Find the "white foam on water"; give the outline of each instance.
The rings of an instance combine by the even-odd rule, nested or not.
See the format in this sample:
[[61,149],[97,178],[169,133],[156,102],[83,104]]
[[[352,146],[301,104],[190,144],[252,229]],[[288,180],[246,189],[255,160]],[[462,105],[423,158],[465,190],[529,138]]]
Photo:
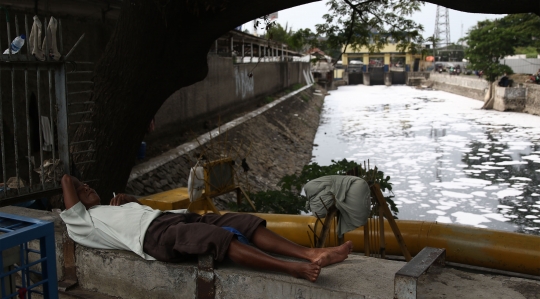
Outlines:
[[483,215],[473,214],[474,213],[460,212],[455,212],[450,215],[456,218],[455,222],[458,223],[468,225],[477,226],[481,223],[488,223],[492,221]]
[[500,170],[504,169],[504,167],[500,167],[487,165],[474,165],[471,167],[480,169],[485,170]]
[[446,197],[457,198],[473,198],[474,196],[470,194],[461,193],[448,191],[441,191],[441,194]]
[[443,205],[436,206],[437,209],[445,211],[444,210],[452,209],[451,208],[453,207],[451,206],[444,205]]
[[483,216],[490,219],[499,221],[504,222],[510,221],[509,220],[509,219],[505,217],[504,216],[504,215],[497,213],[487,213],[489,214],[484,214]]
[[510,180],[514,180],[527,181],[532,181],[532,179],[524,177],[511,177]]
[[512,209],[513,207],[505,205],[497,205],[497,208],[504,209]]
[[524,192],[522,191],[511,188],[507,188],[509,189],[502,190],[496,193],[497,197],[500,199],[510,196],[517,196],[522,194]]
[[499,162],[495,164],[498,165],[505,166],[508,165],[516,165],[527,164],[527,162],[521,161],[502,161],[504,162]]
[[526,215],[525,218],[530,219],[534,219],[538,218],[538,216],[532,215]]
[[446,214],[447,213],[439,210],[430,210],[426,212],[429,214],[435,214],[441,216]]
[[470,193],[475,196],[482,197],[486,197],[486,195],[487,197],[486,192],[482,191],[477,191]]
[[523,156],[520,158],[533,161],[540,161],[540,155],[530,155],[528,156]]
[[411,204],[416,203],[416,201],[405,199],[407,198],[403,198],[402,197],[401,202],[407,204]]
[[[540,167],[533,168],[529,173],[521,172],[523,164],[530,170],[531,163],[538,166],[540,151],[531,152],[531,148],[540,145],[540,117],[521,113],[491,111],[487,112],[479,109],[483,102],[439,91],[424,92],[405,86],[358,86],[342,86],[325,99],[322,123],[317,134],[315,143],[322,145],[314,149],[314,161],[322,165],[330,165],[330,159],[338,160],[342,157],[353,157],[357,163],[369,159],[371,163],[392,177],[393,190],[402,208],[400,215],[402,219],[419,219],[418,210],[427,215],[427,210],[436,210],[444,215],[435,215],[451,223],[454,218],[446,214],[460,211],[477,214],[492,221],[491,225],[487,222],[480,222],[476,227],[489,226],[499,229],[516,230],[516,224],[500,225],[493,218],[505,216],[488,216],[492,214],[516,213],[519,206],[528,208],[529,212],[520,212],[507,218],[521,218],[528,214],[539,214],[530,210],[532,205],[522,198],[526,191],[540,193],[540,186],[532,185],[531,181],[516,179],[508,180],[510,171],[514,177],[532,177],[540,172]],[[498,203],[494,201],[501,197],[506,197],[505,208],[495,208]],[[329,148],[324,153],[323,144]],[[461,181],[457,179],[466,179],[474,181]],[[540,211],[540,200],[537,205]]]

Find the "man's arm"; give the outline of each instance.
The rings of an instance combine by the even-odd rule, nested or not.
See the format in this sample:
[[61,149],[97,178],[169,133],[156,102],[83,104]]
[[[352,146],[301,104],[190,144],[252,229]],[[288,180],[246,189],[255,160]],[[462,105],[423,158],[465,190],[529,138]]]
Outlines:
[[81,184],[81,182],[76,178],[66,174],[62,177],[61,183],[63,191],[64,202],[66,209],[69,209],[73,206],[79,202],[79,200],[78,195],[76,190]]

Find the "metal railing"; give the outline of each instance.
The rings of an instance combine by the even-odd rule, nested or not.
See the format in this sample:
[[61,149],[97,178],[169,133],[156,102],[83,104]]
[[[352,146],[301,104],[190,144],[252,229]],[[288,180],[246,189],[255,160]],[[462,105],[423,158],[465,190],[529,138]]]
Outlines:
[[[28,15],[23,16],[24,32],[27,38],[22,48],[16,54],[11,51],[12,34],[21,36],[19,15],[11,19],[7,11],[0,14],[0,49],[4,49],[2,41],[7,41],[8,54],[0,54],[0,145],[2,169],[0,175],[0,206],[4,206],[61,193],[59,181],[62,175],[71,173],[71,157],[80,153],[70,153],[69,135],[75,132],[74,126],[84,122],[79,120],[83,116],[90,113],[89,108],[93,102],[88,100],[93,84],[87,77],[93,73],[86,67],[94,65],[87,62],[66,61],[64,57],[55,60],[50,54],[52,38],[47,26],[47,17],[43,18],[44,30],[47,41],[44,45],[45,56],[43,61],[33,56],[28,45],[29,29]],[[63,55],[62,22],[58,19],[58,49]],[[79,40],[69,52],[78,45]],[[1,35],[6,31],[6,36]]]

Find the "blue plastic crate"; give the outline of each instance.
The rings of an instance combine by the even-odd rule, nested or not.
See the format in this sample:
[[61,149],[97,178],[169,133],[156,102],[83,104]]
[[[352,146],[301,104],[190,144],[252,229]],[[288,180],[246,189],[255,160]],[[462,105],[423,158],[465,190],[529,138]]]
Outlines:
[[[54,299],[58,298],[56,266],[56,259],[54,235],[54,223],[46,221],[15,215],[0,213],[0,253],[17,246],[19,253],[19,258],[16,266],[11,267],[10,271],[4,271],[4,266],[3,255],[0,254],[0,294],[2,299],[15,298],[32,298],[33,293],[40,294],[45,298]],[[9,276],[18,272],[21,276],[22,285],[16,285],[16,292],[7,294]],[[27,244],[33,240],[38,240],[40,249],[38,250],[31,249]],[[41,280],[36,282],[31,282],[29,273],[33,273],[41,276]],[[30,253],[39,255],[39,258],[30,261],[29,256]],[[30,268],[39,264],[41,265],[41,272]],[[42,291],[36,288],[42,285]]]

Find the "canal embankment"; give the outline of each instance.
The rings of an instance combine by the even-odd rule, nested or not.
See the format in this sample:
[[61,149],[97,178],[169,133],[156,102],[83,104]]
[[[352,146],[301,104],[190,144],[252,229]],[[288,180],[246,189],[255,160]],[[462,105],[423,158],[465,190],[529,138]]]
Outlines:
[[[276,190],[278,182],[283,176],[296,173],[311,161],[313,142],[319,123],[325,91],[314,86],[306,86],[273,100],[265,105],[217,127],[213,130],[202,134],[164,153],[134,167],[131,174],[125,192],[136,195],[148,195],[180,187],[186,187],[190,168],[195,165],[199,156],[203,155],[212,160],[228,156],[236,160],[238,183],[247,191]],[[219,208],[226,208],[227,200],[218,198],[216,202]],[[240,166],[244,158],[250,169],[246,173]]]
[[[511,87],[500,87],[495,84],[494,87],[495,92],[493,109],[500,111],[510,111],[526,113],[536,115],[540,115],[540,85],[518,83]],[[435,89],[444,91],[482,101],[484,101],[486,94],[489,90],[489,84],[485,79],[474,76],[459,76],[444,74],[430,73],[428,85]]]

